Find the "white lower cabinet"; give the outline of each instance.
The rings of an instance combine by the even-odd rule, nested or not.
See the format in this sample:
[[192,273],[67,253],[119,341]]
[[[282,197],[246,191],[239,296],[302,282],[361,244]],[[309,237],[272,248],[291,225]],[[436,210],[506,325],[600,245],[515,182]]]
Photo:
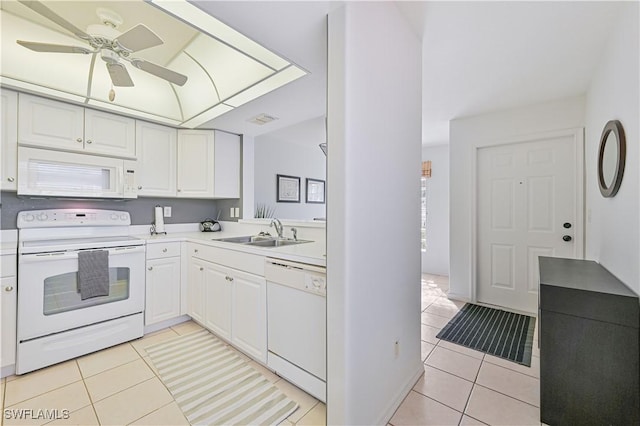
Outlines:
[[267,350],[266,284],[264,277],[225,266],[212,262],[219,259],[212,258],[205,260],[201,257],[207,257],[206,251],[194,245],[190,249],[188,286],[189,302],[188,314],[205,327],[255,359],[266,364]]
[[170,243],[147,245],[146,278],[145,319],[145,326],[179,317],[181,313],[181,269],[180,246],[179,241]]
[[2,255],[2,278],[0,278],[0,331],[1,335],[0,348],[0,366],[3,374],[0,374],[2,377],[7,374],[13,374],[13,370],[5,371],[5,369],[10,369],[15,365],[16,347],[17,290],[16,263],[16,255]]
[[188,283],[187,292],[188,296],[187,313],[190,317],[201,324],[205,324],[205,314],[204,309],[205,305],[204,300],[204,292],[205,270],[206,262],[193,257],[189,257],[188,274]]

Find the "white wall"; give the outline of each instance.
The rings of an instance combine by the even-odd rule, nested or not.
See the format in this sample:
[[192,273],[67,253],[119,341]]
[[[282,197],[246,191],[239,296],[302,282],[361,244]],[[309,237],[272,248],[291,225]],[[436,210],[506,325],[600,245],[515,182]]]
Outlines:
[[[313,204],[305,202],[306,186],[306,178],[326,180],[326,158],[317,143],[294,143],[267,137],[256,137],[254,148],[255,155],[254,176],[254,204],[265,203],[276,209],[274,216],[279,218],[296,219],[310,219],[326,216],[326,204]],[[276,179],[277,174],[287,175],[300,177],[300,203],[276,203],[276,196],[277,192]],[[324,133],[321,138],[324,140]]]
[[427,250],[422,253],[422,272],[441,275],[449,275],[449,146],[445,145],[422,147],[422,161],[432,160],[432,177],[427,180],[428,189],[427,202]]
[[249,219],[254,217],[254,138],[247,135],[243,135],[242,140],[242,218]]
[[450,123],[450,283],[449,297],[465,300],[472,300],[474,276],[472,253],[473,248],[472,203],[476,179],[473,161],[475,150],[479,147],[508,143],[518,138],[545,132],[584,127],[584,114],[585,100],[583,96],[567,99],[453,120]]
[[[420,303],[419,180],[421,152],[421,42],[412,32],[393,2],[349,2],[329,13],[328,143],[329,147],[328,165],[327,268],[329,285],[327,305],[328,339],[328,424],[385,424],[423,371],[420,356]],[[383,236],[378,230],[386,226]],[[396,340],[400,350],[396,354]]]
[[[586,97],[586,124],[585,133],[587,229],[586,257],[596,260],[636,292],[640,294],[640,257],[639,206],[640,132],[639,123],[640,117],[639,18],[639,2],[630,2],[625,4],[596,71]],[[619,191],[614,198],[602,198],[597,183],[597,159],[601,132],[606,123],[614,119],[620,120],[626,133],[627,155],[623,180]]]

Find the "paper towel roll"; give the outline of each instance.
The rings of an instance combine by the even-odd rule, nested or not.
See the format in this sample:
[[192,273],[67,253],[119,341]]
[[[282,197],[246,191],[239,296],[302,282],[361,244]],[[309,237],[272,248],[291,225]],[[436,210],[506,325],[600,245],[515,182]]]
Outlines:
[[156,233],[160,233],[165,232],[165,227],[163,217],[163,207],[159,206],[155,206],[155,231]]

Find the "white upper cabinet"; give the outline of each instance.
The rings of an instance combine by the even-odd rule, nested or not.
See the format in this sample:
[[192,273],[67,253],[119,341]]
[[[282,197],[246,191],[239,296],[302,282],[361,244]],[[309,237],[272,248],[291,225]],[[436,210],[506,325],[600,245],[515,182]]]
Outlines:
[[214,198],[240,198],[240,181],[241,147],[240,136],[233,134],[220,131],[215,131],[215,153],[214,157],[215,161],[214,172]]
[[88,153],[128,158],[136,158],[135,119],[90,109],[85,109],[85,127],[84,131],[85,143],[85,151]]
[[22,145],[53,149],[127,158],[135,158],[135,120],[130,118],[88,109],[74,105],[20,93],[19,100],[18,141]]
[[176,171],[177,161],[177,129],[141,121],[136,121],[136,141],[138,164],[138,196],[149,196],[172,197],[176,196],[176,183],[177,175]]
[[2,190],[17,191],[17,127],[18,123],[17,116],[18,101],[16,92],[5,90],[0,91],[1,99],[1,106],[0,110],[1,118],[0,124],[1,142],[1,159],[2,181],[0,186]]
[[209,130],[178,130],[178,141],[177,158],[178,162],[177,171],[178,176],[177,181],[177,193],[178,197],[190,198],[214,198],[214,132]]

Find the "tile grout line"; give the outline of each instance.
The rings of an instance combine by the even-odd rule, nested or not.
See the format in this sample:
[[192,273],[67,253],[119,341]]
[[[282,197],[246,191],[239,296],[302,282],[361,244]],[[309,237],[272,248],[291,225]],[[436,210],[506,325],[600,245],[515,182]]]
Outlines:
[[[4,409],[7,409],[21,403],[29,401],[47,394],[48,393],[56,391],[72,384],[78,383],[79,382],[83,380],[81,376],[80,379],[65,384],[49,390],[45,392],[35,395],[23,400],[18,401],[7,407],[4,407]],[[6,388],[5,391],[6,393]]]
[[[85,377],[85,376],[82,372],[82,370],[78,363],[78,368],[80,372],[81,376],[83,380],[91,378],[103,373],[113,370],[122,366],[125,365],[138,361],[138,360],[144,358],[139,356],[138,355],[138,359],[127,361],[123,363],[106,369],[94,374]],[[76,358],[76,363],[78,358]]]
[[[177,403],[174,398],[172,401],[148,413],[147,413],[140,417],[128,423],[127,422],[127,426],[132,424],[140,420],[145,417],[158,411],[174,403],[178,404]],[[180,408],[178,407],[185,418],[185,421],[186,419],[188,424],[189,423],[188,418],[187,420],[186,417]],[[172,397],[173,399],[173,395],[171,395]]]
[[506,394],[500,391],[498,391],[487,386],[478,383],[474,383],[474,385],[476,385],[485,389],[495,392],[499,394],[528,405],[537,409],[540,409],[540,407],[532,404],[530,403]]

